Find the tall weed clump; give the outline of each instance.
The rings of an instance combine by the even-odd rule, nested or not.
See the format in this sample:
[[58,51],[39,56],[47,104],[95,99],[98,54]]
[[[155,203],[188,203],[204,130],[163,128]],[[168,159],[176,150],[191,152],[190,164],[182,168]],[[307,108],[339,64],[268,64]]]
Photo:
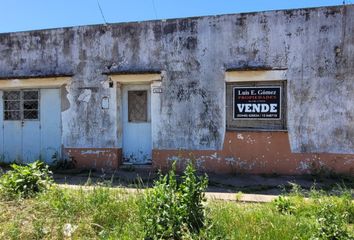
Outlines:
[[52,173],[49,169],[49,166],[40,161],[35,162],[21,166],[22,165],[12,164],[11,167],[12,169],[5,173],[0,177],[0,195],[4,198],[9,198],[9,199],[18,197],[21,198],[27,198],[32,197],[38,193],[46,190],[49,186],[53,182]]
[[176,168],[174,163],[171,171],[165,176],[160,175],[153,188],[146,193],[143,205],[143,213],[142,215],[146,239],[181,239],[186,235],[191,235],[198,234],[205,226],[205,209],[203,203],[206,201],[204,192],[208,184],[207,176],[198,176],[195,169],[191,163],[188,164],[179,183],[176,174]]
[[317,214],[316,223],[317,221],[317,229],[316,233],[312,236],[311,240],[350,240],[354,239],[354,234],[350,233],[347,226],[348,224],[348,212],[341,213],[337,210],[335,204],[330,202],[325,202],[320,208]]

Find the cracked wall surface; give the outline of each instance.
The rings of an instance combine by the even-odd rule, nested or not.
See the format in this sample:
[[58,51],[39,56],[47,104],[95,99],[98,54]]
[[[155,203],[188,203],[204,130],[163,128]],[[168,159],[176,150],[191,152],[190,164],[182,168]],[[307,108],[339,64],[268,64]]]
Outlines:
[[0,34],[0,78],[15,78],[37,76],[72,75],[72,80],[65,88],[62,98],[65,103],[62,114],[63,146],[71,148],[121,148],[120,106],[101,109],[101,99],[107,95],[112,103],[119,101],[120,90],[109,86],[108,77],[103,73],[126,72],[163,72],[159,106],[154,109],[159,115],[154,124],[153,141],[153,149],[175,149],[218,150],[222,149],[225,135],[225,71],[229,69],[287,69],[288,97],[288,128],[291,151],[298,152],[354,153],[354,5],[343,6],[227,15],[129,23],[88,26],[24,32]]

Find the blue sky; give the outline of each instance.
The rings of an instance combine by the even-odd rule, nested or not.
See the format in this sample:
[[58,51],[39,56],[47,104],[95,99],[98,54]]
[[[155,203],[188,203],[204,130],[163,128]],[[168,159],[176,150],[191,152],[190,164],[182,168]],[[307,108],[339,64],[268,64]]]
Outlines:
[[[154,19],[163,19],[196,16],[258,11],[269,10],[338,5],[343,3],[343,0],[99,0],[104,15],[108,23],[149,20]],[[0,0],[0,32],[10,32],[62,27],[93,24],[102,24],[103,20],[96,0]],[[348,3],[352,2],[347,0]]]

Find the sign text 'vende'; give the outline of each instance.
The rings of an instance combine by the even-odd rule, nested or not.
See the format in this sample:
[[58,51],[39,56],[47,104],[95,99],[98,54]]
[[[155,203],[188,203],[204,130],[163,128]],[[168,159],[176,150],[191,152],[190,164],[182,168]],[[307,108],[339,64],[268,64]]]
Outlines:
[[233,87],[234,95],[234,119],[281,119],[281,89],[280,85],[275,87]]

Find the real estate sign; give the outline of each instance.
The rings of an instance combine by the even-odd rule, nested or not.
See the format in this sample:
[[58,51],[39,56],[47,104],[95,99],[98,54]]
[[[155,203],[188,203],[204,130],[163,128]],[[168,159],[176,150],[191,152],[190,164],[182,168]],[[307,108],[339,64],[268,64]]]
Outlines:
[[245,120],[250,119],[281,119],[281,86],[271,86],[271,87],[266,86],[262,87],[234,87],[233,90],[234,98],[233,115],[234,119],[241,119]]

